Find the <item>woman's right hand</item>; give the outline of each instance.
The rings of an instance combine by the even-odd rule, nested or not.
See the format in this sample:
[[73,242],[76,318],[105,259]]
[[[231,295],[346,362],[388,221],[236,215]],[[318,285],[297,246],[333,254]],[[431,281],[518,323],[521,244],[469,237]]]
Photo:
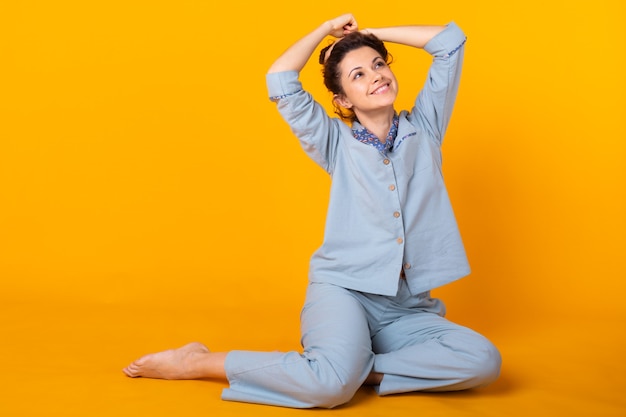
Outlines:
[[337,38],[341,38],[346,35],[350,33],[358,31],[358,26],[356,20],[352,14],[345,14],[328,21],[330,23],[331,29],[330,35]]
[[269,73],[292,70],[300,71],[304,66],[321,41],[328,35],[332,36],[336,38],[341,38],[350,33],[358,31],[357,23],[352,14],[345,14],[321,24],[314,30],[299,40],[286,50],[272,65],[267,72]]

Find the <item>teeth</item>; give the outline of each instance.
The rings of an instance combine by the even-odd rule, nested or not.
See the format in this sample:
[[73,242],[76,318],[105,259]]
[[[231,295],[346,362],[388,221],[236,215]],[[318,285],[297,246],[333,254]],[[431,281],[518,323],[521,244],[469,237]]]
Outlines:
[[389,87],[388,85],[384,85],[380,87],[373,91],[372,94],[380,94],[382,91],[383,90],[387,89]]

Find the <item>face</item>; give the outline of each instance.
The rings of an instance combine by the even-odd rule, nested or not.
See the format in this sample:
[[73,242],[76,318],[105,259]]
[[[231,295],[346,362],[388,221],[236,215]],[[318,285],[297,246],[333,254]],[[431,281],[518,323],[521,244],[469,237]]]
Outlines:
[[339,66],[341,77],[341,82],[344,94],[336,97],[337,102],[342,106],[353,110],[356,114],[392,108],[398,93],[398,87],[396,79],[390,68],[377,51],[369,47],[361,47],[346,54]]

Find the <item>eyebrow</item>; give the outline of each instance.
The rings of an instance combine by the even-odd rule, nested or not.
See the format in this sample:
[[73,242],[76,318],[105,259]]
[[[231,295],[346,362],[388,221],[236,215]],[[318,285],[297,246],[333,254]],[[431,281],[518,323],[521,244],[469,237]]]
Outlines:
[[[350,78],[352,72],[353,72],[362,68],[363,67],[359,66],[352,69],[348,74],[348,78]],[[376,56],[371,62],[372,64],[376,62],[379,59],[383,60],[381,56]]]

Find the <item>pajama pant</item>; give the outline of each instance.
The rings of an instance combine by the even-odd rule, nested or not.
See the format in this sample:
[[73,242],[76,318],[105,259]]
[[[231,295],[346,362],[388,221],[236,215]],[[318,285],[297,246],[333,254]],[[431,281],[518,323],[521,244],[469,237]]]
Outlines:
[[305,304],[301,316],[301,327],[303,352],[270,352],[230,351],[226,358],[225,368],[230,387],[222,392],[222,399],[227,400],[299,408],[323,407],[331,408],[349,401],[372,371],[384,374],[382,382],[375,388],[379,395],[417,391],[446,391],[461,390],[485,385],[496,379],[499,373],[501,360],[498,350],[483,336],[465,327],[452,323],[444,318],[445,308],[441,301],[430,297],[429,292],[411,296],[405,281],[401,279],[397,296],[391,297],[363,293],[324,283],[312,283],[308,286]]

